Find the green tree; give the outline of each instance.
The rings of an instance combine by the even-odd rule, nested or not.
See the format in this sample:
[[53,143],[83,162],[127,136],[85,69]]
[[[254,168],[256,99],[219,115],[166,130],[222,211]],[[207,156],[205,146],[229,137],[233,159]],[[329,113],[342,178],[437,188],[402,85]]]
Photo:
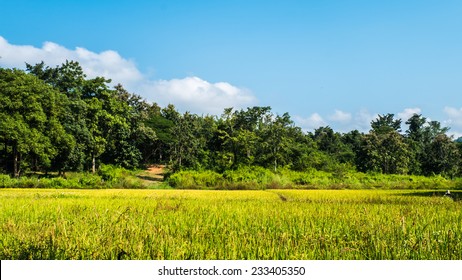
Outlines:
[[168,150],[172,142],[173,136],[172,134],[174,122],[162,116],[159,111],[159,113],[150,114],[146,122],[146,126],[155,132],[156,137],[156,141],[143,141],[142,148],[143,157],[146,163],[151,161],[151,158],[156,158],[152,160],[152,161],[156,163],[163,163],[165,159],[169,157]]
[[439,134],[434,138],[432,142],[425,147],[425,153],[426,155],[423,161],[423,169],[425,175],[440,174],[447,176],[453,177],[459,172],[459,168],[461,161],[461,156],[458,148],[456,143],[449,137],[445,134]]
[[69,101],[60,119],[66,131],[74,136],[75,144],[69,141],[71,149],[61,149],[57,158],[56,166],[61,170],[72,169],[80,170],[85,166],[95,172],[98,161],[114,164],[129,168],[137,167],[141,162],[142,153],[140,149],[146,149],[147,143],[155,141],[156,137],[155,133],[150,127],[146,126],[149,106],[141,97],[128,93],[121,85],[117,85],[114,90],[109,89],[110,80],[100,77],[87,79],[79,63],[72,61],[67,61],[60,66],[53,68],[45,66],[43,62],[35,65],[27,65],[27,70],[55,88],[68,97]]
[[425,145],[424,136],[424,127],[426,123],[426,118],[419,114],[414,114],[405,122],[409,126],[405,133],[406,141],[409,146],[410,154],[411,155],[409,167],[410,173],[415,174],[422,174],[422,162],[425,155],[424,149]]
[[378,171],[387,174],[404,174],[408,172],[408,166],[410,158],[408,146],[404,141],[402,135],[392,130],[391,132],[383,134],[377,134],[373,132],[366,135],[363,139],[362,151],[360,153],[360,157],[362,164],[359,170],[366,171],[370,170],[373,171]]
[[424,127],[423,134],[423,140],[426,144],[430,143],[438,137],[440,135],[445,134],[451,129],[448,127],[442,127],[440,122],[436,121],[429,121],[431,122],[427,122],[427,126]]
[[5,150],[5,154],[11,153],[12,163],[12,173],[16,178],[20,175],[23,167],[31,166],[36,170],[39,165],[45,168],[50,168],[52,160],[58,154],[57,144],[67,145],[71,142],[62,127],[58,119],[59,112],[58,101],[60,98],[59,93],[34,76],[17,69],[0,69],[0,142],[4,143]]
[[198,153],[200,152],[201,142],[197,134],[199,127],[199,117],[188,112],[187,112],[178,118],[176,123],[172,128],[171,134],[173,137],[170,149],[171,162],[173,170],[180,170],[186,167],[200,166],[198,159]]
[[261,148],[260,150],[261,154],[260,158],[267,167],[272,166],[275,172],[281,164],[283,165],[289,162],[288,158],[290,154],[293,139],[290,136],[290,129],[293,128],[293,122],[290,118],[290,114],[286,113],[281,116],[278,115],[274,116],[270,114],[267,117],[264,126],[261,131],[262,135],[261,139],[265,139],[261,144]]
[[387,113],[389,114],[383,115],[379,114],[377,118],[371,122],[371,127],[373,132],[377,134],[385,134],[393,131],[397,132],[401,132],[401,119],[394,119],[394,114],[393,114]]
[[345,145],[349,147],[353,154],[353,162],[352,162],[357,169],[359,169],[362,164],[360,154],[362,147],[363,140],[364,136],[364,133],[362,133],[357,130],[354,130],[349,132],[342,135],[342,141]]
[[[412,153],[410,168],[412,173],[417,174],[423,174],[427,175],[434,174],[444,174],[452,176],[457,172],[458,158],[459,154],[454,151],[455,146],[452,142],[445,134],[449,131],[449,127],[442,127],[438,121],[433,121],[427,122],[425,117],[415,113],[406,123],[410,126],[406,133],[407,142]],[[451,159],[447,158],[449,156],[455,157]]]
[[126,168],[134,168],[140,166],[143,160],[143,151],[146,151],[157,139],[155,131],[150,127],[146,123],[149,117],[150,105],[137,95],[129,93],[119,84],[112,90],[107,91],[106,101],[102,109],[109,114],[110,118],[109,123],[105,125],[108,129],[104,133],[107,144],[105,149],[101,157],[104,162],[117,165]]
[[69,145],[64,148],[60,148],[53,164],[54,169],[57,169],[62,175],[67,170],[74,170],[79,171],[83,170],[88,157],[88,147],[91,140],[91,136],[88,125],[88,120],[87,116],[88,110],[88,104],[82,99],[85,86],[86,76],[78,62],[71,61],[67,61],[61,65],[53,68],[47,66],[42,62],[34,65],[26,64],[27,71],[62,93],[68,99],[66,103],[61,106],[62,113],[59,116],[59,121],[62,125],[67,133],[71,135],[73,139],[68,139]]
[[414,141],[419,142],[423,142],[424,132],[424,126],[426,122],[426,118],[424,116],[423,118],[421,114],[413,114],[406,122],[407,126],[408,124],[409,126],[408,130],[406,130],[406,134],[408,138]]
[[355,155],[351,147],[345,144],[342,140],[342,136],[339,132],[334,132],[332,128],[328,127],[321,127],[316,129],[314,133],[313,138],[317,145],[320,151],[324,152],[327,156],[331,158],[332,165],[345,164],[349,164],[354,166]]
[[403,136],[399,133],[401,124],[401,120],[395,120],[393,114],[388,114],[384,116],[379,115],[378,118],[371,122],[371,130],[369,134],[365,135],[358,156],[360,164],[359,169],[362,171],[377,171],[388,174],[403,174],[409,172],[409,165],[411,156],[409,147],[405,141]]

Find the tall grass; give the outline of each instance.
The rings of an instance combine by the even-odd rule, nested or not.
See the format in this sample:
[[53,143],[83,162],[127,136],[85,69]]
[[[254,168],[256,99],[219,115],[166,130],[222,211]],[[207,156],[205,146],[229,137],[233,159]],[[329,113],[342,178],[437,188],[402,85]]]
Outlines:
[[226,189],[230,190],[239,189],[255,190],[268,189],[380,189],[462,189],[462,181],[460,178],[451,180],[440,176],[425,177],[425,176],[368,173],[351,171],[336,173],[314,170],[302,172],[285,169],[275,172],[259,167],[242,167],[236,170],[230,170],[226,171],[222,174],[212,171],[180,171],[170,176],[168,182],[173,188],[188,189]]
[[0,259],[346,259],[462,259],[462,203],[443,197],[443,191],[311,190],[223,191],[170,190],[79,190],[1,189],[0,194]]
[[142,180],[141,171],[131,171],[110,165],[102,165],[97,174],[85,173],[67,173],[67,178],[55,177],[41,177],[36,175],[27,177],[13,178],[7,175],[0,174],[0,188],[43,188],[66,189],[128,189],[161,188],[192,189],[225,190],[253,190],[276,189],[462,189],[462,178],[448,179],[441,176],[433,176],[429,177],[409,175],[389,175],[377,173],[364,173],[352,171],[338,172],[329,172],[314,170],[302,172],[286,169],[282,169],[276,172],[257,166],[247,167],[242,167],[236,170],[227,170],[223,174],[208,170],[202,171],[189,170],[177,172],[168,176],[165,182]]
[[102,165],[97,174],[88,173],[84,172],[76,173],[71,172],[67,173],[66,178],[40,175],[35,174],[18,178],[12,178],[8,175],[0,174],[0,188],[40,188],[63,189],[120,189],[129,188],[131,189],[146,188],[146,186],[142,184],[141,180],[136,177],[136,171],[130,171],[123,168],[110,165]]

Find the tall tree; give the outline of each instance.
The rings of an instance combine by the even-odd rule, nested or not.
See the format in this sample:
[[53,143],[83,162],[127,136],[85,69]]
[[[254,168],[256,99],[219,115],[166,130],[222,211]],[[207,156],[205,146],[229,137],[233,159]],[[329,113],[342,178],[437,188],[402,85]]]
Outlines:
[[157,112],[153,111],[149,115],[146,121],[146,126],[150,128],[155,133],[156,139],[155,141],[143,141],[141,150],[143,155],[144,160],[146,163],[151,162],[160,163],[164,163],[165,159],[168,159],[169,148],[172,143],[173,136],[172,134],[173,130],[174,122],[162,116],[160,112],[156,113]]
[[368,170],[381,172],[387,174],[403,174],[408,172],[410,156],[408,147],[403,138],[400,134],[392,130],[391,132],[383,134],[369,133],[363,139],[363,144],[359,156],[362,163],[360,166],[360,171],[368,171]]
[[63,64],[54,68],[47,66],[42,62],[34,65],[26,64],[27,71],[59,91],[68,98],[67,104],[61,107],[62,112],[59,116],[59,120],[67,134],[71,134],[73,139],[69,139],[69,147],[64,149],[59,149],[57,157],[55,159],[54,166],[62,175],[67,170],[75,170],[79,171],[83,170],[88,157],[88,147],[91,140],[91,136],[88,125],[88,120],[87,116],[88,110],[88,104],[82,99],[84,92],[86,76],[78,62],[66,60]]
[[424,127],[423,134],[423,140],[425,143],[429,143],[433,141],[434,139],[440,135],[445,134],[451,129],[448,127],[442,127],[440,122],[436,121],[429,121],[431,122],[427,122],[427,126]]
[[[278,167],[288,162],[288,156],[290,153],[290,149],[292,142],[289,131],[293,127],[293,123],[288,113],[284,113],[282,116],[276,115],[277,116],[269,115],[267,116],[266,123],[261,131],[262,135],[261,139],[265,139],[261,146],[261,154],[266,156],[260,158],[265,161],[265,165],[269,167],[271,163],[273,170],[277,171]],[[266,153],[262,151],[267,151]]]
[[360,170],[365,171],[371,170],[381,172],[387,174],[401,174],[409,172],[410,152],[409,147],[405,141],[403,136],[399,133],[401,125],[401,120],[395,120],[393,114],[388,114],[383,116],[379,115],[377,119],[373,120],[371,123],[372,130],[364,137],[362,147],[358,156],[361,163]]
[[58,120],[58,107],[56,104],[59,97],[59,93],[34,76],[17,69],[0,69],[0,142],[4,143],[6,153],[11,146],[12,168],[12,173],[17,178],[21,173],[22,168],[28,165],[36,167],[39,164],[46,168],[50,168],[52,160],[57,155],[57,142],[66,145],[66,141],[59,141],[59,139],[69,139]]
[[415,174],[422,174],[422,162],[425,155],[424,148],[426,144],[424,140],[424,127],[426,123],[426,118],[419,114],[414,114],[405,122],[408,126],[405,137],[410,149],[410,162],[409,167],[410,173]]
[[313,138],[317,144],[319,149],[320,150],[328,155],[332,160],[334,165],[341,163],[346,163],[354,165],[354,160],[355,156],[351,147],[342,142],[342,137],[340,133],[334,132],[332,128],[328,127],[321,127],[316,129],[314,133]]
[[180,170],[186,167],[192,167],[200,165],[197,159],[200,149],[201,140],[197,137],[197,133],[199,126],[199,117],[188,112],[187,112],[178,118],[176,123],[172,128],[172,133],[173,139],[170,148],[171,163],[174,170]]
[[433,141],[425,147],[426,156],[423,163],[423,169],[426,175],[441,174],[447,176],[453,177],[459,172],[459,168],[461,161],[461,156],[458,148],[455,142],[451,138],[444,134],[440,134],[435,137]]
[[426,119],[424,116],[423,118],[421,114],[413,114],[406,122],[407,126],[408,124],[409,126],[408,130],[406,130],[406,134],[408,138],[413,140],[417,142],[421,142],[423,141],[424,131],[424,124],[426,123]]
[[389,114],[381,115],[379,114],[377,118],[371,122],[371,127],[373,132],[377,134],[385,134],[393,131],[397,132],[401,132],[401,119],[395,119],[393,114],[387,113]]

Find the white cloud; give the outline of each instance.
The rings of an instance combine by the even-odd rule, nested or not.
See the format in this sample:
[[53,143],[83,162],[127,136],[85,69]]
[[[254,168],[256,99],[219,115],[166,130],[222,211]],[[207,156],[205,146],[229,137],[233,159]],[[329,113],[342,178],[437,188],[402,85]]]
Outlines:
[[323,126],[327,126],[327,124],[321,116],[317,113],[313,113],[311,116],[304,118],[305,117],[295,116],[294,118],[296,125],[300,126],[303,130],[307,131],[309,130],[313,130]]
[[351,130],[355,129],[361,132],[368,132],[371,128],[371,121],[377,118],[378,114],[371,113],[366,109],[361,109],[359,112],[355,113],[354,122],[354,124]]
[[443,123],[444,126],[448,126],[451,128],[448,134],[449,135],[453,135],[457,138],[462,136],[462,108],[457,109],[457,108],[446,106],[443,111],[447,115],[448,119],[444,120]]
[[402,123],[404,123],[415,114],[419,114],[421,113],[421,109],[416,107],[417,108],[406,108],[401,112],[397,114],[397,117],[402,120]]
[[228,107],[241,108],[247,105],[254,104],[257,100],[248,90],[239,88],[225,82],[211,83],[200,78],[196,77],[187,77],[182,79],[162,80],[149,82],[142,86],[142,91],[144,95],[149,100],[155,101],[163,105],[171,103],[183,111],[187,110],[195,112],[204,112],[217,115],[223,112],[223,109]]
[[458,109],[453,107],[451,107],[448,106],[444,108],[444,112],[449,118],[449,119],[445,121],[451,124],[454,124],[458,126],[462,126],[462,108]]
[[316,129],[322,126],[330,126],[335,131],[345,133],[349,132],[353,130],[357,130],[361,132],[368,132],[370,129],[370,125],[371,121],[378,117],[378,114],[371,114],[367,109],[362,109],[353,115],[353,114],[337,110],[327,118],[328,122],[318,113],[314,113],[308,117],[295,116],[294,120],[295,120],[296,125],[300,126],[303,130],[308,131]]
[[0,66],[9,67],[24,68],[26,63],[33,64],[44,61],[46,65],[53,67],[61,64],[67,60],[78,61],[89,78],[100,76],[112,79],[113,84],[121,83],[127,90],[137,93],[150,101],[165,106],[170,102],[182,111],[190,111],[194,113],[219,114],[226,107],[240,108],[256,104],[256,99],[249,90],[237,87],[225,82],[211,83],[197,77],[187,77],[182,79],[162,80],[150,80],[140,72],[132,60],[123,58],[115,51],[109,50],[98,53],[79,47],[72,50],[52,42],[45,42],[41,48],[27,45],[12,45],[0,35]]
[[98,76],[102,76],[112,79],[114,83],[122,83],[128,87],[143,80],[143,76],[137,68],[133,61],[122,58],[117,52],[110,50],[99,53],[92,52],[84,48],[77,47],[75,50],[71,50],[52,42],[45,42],[41,48],[37,48],[33,46],[25,45],[14,45],[7,42],[4,38],[0,36],[0,65],[8,67],[24,68],[26,62],[30,64],[35,64],[44,61],[46,65],[53,67],[61,64],[67,60],[71,60],[78,61],[87,75],[91,78]]
[[329,120],[336,122],[343,123],[348,123],[352,120],[352,116],[351,113],[347,113],[340,110],[335,110],[335,112],[333,115],[329,116]]

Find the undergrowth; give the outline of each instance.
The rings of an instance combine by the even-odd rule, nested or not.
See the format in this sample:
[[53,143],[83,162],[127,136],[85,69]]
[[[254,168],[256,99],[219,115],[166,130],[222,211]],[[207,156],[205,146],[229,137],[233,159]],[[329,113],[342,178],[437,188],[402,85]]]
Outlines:
[[248,189],[252,190],[263,189],[462,189],[462,179],[458,178],[454,179],[450,179],[440,176],[433,176],[429,177],[412,175],[384,174],[376,173],[365,173],[353,171],[339,173],[335,173],[316,170],[311,170],[303,172],[286,169],[275,172],[259,167],[243,167],[236,170],[230,170],[220,173],[208,170],[204,171],[187,170],[178,172],[173,174],[169,177],[168,182],[173,188],[186,189]]

